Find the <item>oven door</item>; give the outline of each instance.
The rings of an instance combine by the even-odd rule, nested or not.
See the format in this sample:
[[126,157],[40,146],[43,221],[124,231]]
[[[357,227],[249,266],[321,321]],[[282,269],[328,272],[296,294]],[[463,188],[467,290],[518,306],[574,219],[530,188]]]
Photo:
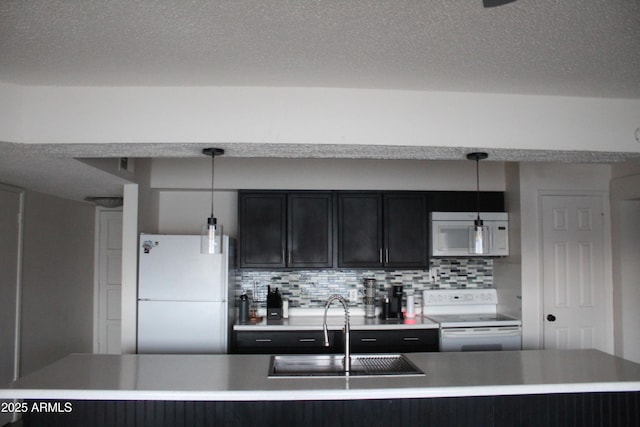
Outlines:
[[489,351],[512,350],[521,350],[522,346],[521,341],[521,327],[517,326],[506,326],[504,327],[485,327],[463,328],[441,328],[440,333],[440,351],[444,352],[451,351]]

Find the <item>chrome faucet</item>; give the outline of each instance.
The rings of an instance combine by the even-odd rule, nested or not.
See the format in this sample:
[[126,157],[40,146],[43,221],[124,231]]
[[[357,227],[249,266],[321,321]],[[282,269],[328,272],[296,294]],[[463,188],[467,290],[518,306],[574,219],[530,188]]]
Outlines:
[[324,339],[324,346],[327,347],[330,345],[328,336],[327,319],[327,312],[329,307],[334,300],[338,300],[342,304],[345,313],[344,336],[344,360],[343,364],[344,368],[344,372],[348,377],[351,367],[350,344],[350,321],[347,301],[341,295],[331,295],[325,305],[323,325]]

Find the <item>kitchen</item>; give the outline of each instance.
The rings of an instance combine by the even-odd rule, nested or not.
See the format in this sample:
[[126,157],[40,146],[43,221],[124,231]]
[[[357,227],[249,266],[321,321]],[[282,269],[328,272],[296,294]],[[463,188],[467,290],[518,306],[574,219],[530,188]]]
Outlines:
[[[164,229],[159,229],[164,232],[177,233],[196,233],[208,212],[209,192],[205,189],[200,189],[192,192],[180,190],[181,191],[167,190],[168,195],[158,194],[156,196],[158,201],[162,201],[164,197],[167,197],[164,209],[159,209],[157,217],[159,221],[163,224]],[[606,191],[606,185],[603,184],[598,187],[593,184],[594,176],[599,180],[602,178],[593,173],[601,169],[603,174],[606,178],[610,172],[608,167],[589,165],[559,165],[555,167],[546,163],[544,166],[545,176],[548,177],[554,170],[557,175],[566,177],[565,183],[580,175],[581,185],[594,186],[589,188],[590,190],[594,188]],[[353,170],[354,176],[362,176],[363,174],[373,180],[375,176],[380,174],[380,168],[371,168],[371,163],[383,163],[375,161],[344,161],[349,167],[345,169],[342,173],[350,176],[346,169]],[[218,217],[218,221],[225,226],[227,233],[234,233],[234,228],[238,224],[232,218],[238,214],[234,210],[237,205],[234,199],[232,204],[226,205],[220,202],[215,206],[221,206],[221,213]],[[484,181],[487,189],[498,190],[502,188],[500,182],[502,178],[501,170],[502,164],[497,169],[484,175]],[[390,173],[386,176],[393,176],[401,171],[406,171],[411,163],[415,163],[414,169],[406,173],[413,173],[417,172],[424,162],[417,162],[397,161],[399,162],[385,162],[390,164],[387,168],[391,167],[396,163],[398,167],[392,170],[395,173]],[[195,159],[193,160],[185,160],[186,163],[194,163],[199,164],[200,176],[201,174],[204,187],[208,181],[206,178],[210,172],[210,163],[206,160]],[[469,162],[456,162],[458,170],[454,171],[458,174],[467,174],[472,182],[467,188],[460,189],[473,189],[474,184],[473,181],[473,167],[469,168]],[[220,172],[216,181],[221,185],[225,185],[225,176],[224,159],[220,158],[215,170]],[[246,177],[248,171],[255,168],[255,160],[249,160],[249,165],[245,169],[237,167],[239,163],[237,160],[232,170]],[[508,292],[502,293],[507,296],[502,298],[503,302],[509,295],[509,290],[508,285],[500,289],[499,273],[494,276],[494,282],[497,288]],[[432,165],[432,169],[436,175],[441,176],[444,172],[438,168],[438,162]],[[181,225],[179,218],[185,217],[194,219],[187,226]],[[356,167],[360,162],[364,162],[362,167],[374,172],[367,175],[360,169]],[[227,197],[233,197],[234,192],[230,195],[224,190],[220,190],[222,198],[217,200],[223,200]],[[192,174],[195,168],[191,165],[182,170],[188,175]],[[454,163],[446,162],[442,162],[441,168],[451,168]],[[223,216],[225,206],[234,213],[230,216]],[[279,170],[283,171],[283,165],[286,161],[278,160],[279,166]],[[188,200],[196,200],[196,203],[190,204],[186,202]],[[373,181],[372,188],[378,188],[375,181]],[[172,177],[177,178],[180,174],[176,172]],[[526,304],[523,304],[522,311],[526,311]],[[181,163],[171,159],[170,163]],[[178,214],[172,213],[176,209],[180,211]],[[497,265],[500,262],[496,259],[493,263]],[[499,179],[491,178],[492,175],[496,175]],[[536,168],[540,168],[540,165],[531,165]],[[295,165],[298,161],[289,161]],[[136,235],[135,244],[139,243]],[[199,208],[194,209],[193,206],[199,206]],[[186,227],[180,230],[179,226]],[[508,309],[510,305],[504,304]],[[436,177],[432,182],[437,182]],[[575,181],[570,184],[575,186]],[[520,301],[516,296],[515,301]],[[311,179],[317,178],[311,175]],[[491,182],[497,180],[497,184]],[[492,165],[491,163],[486,163],[486,165]],[[539,348],[531,346],[528,348]],[[330,160],[326,163],[333,163]],[[163,181],[161,185],[166,185]],[[315,162],[323,162],[316,160]],[[522,163],[519,167],[523,167]]]
[[[237,216],[234,192],[238,189],[474,190],[474,170],[463,158],[468,150],[454,147],[491,148],[489,161],[482,163],[481,189],[507,192],[513,246],[522,250],[494,264],[494,276],[503,310],[522,315],[524,348],[543,348],[539,194],[543,193],[597,194],[610,200],[604,216],[609,235],[606,248],[605,283],[608,288],[607,350],[630,359],[638,355],[634,308],[633,255],[638,248],[627,230],[634,230],[639,170],[636,160],[619,154],[639,152],[632,133],[637,127],[638,100],[617,98],[607,99],[551,96],[471,94],[393,90],[269,88],[180,88],[57,86],[1,83],[2,98],[22,105],[18,110],[12,102],[3,103],[2,125],[3,157],[56,183],[59,170],[80,157],[135,157],[136,175],[123,173],[106,161],[101,166],[118,174],[91,175],[124,188],[125,258],[122,289],[122,351],[135,352],[136,257],[138,232],[196,233],[206,216],[209,163],[197,155],[206,142],[220,141],[230,154],[217,162],[217,217],[232,236]],[[27,189],[24,270],[23,372],[31,372],[71,352],[92,351],[92,286],[94,270],[89,256],[94,244],[94,208],[78,201],[94,192],[68,197],[65,186],[55,189],[4,175],[2,182]],[[58,174],[39,166],[39,151],[55,156]],[[52,319],[38,312],[44,302],[54,302],[49,312],[59,316]],[[568,163],[556,162],[569,151],[578,157]],[[595,151],[603,163],[591,163]],[[85,268],[77,268],[77,259],[85,260]],[[143,160],[153,148],[154,160]],[[2,171],[12,171],[11,164],[3,164]],[[57,260],[46,266],[39,259]],[[122,147],[118,142],[138,142]]]

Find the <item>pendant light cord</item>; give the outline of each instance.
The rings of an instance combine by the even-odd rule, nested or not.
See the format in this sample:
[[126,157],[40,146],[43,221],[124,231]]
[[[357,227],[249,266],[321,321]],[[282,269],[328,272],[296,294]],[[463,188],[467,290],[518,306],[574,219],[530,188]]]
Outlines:
[[476,195],[477,215],[477,219],[480,220],[479,209],[480,211],[480,197],[479,176],[479,160],[480,159],[476,158],[476,178],[477,188]]
[[222,155],[225,153],[224,149],[216,148],[206,148],[202,150],[202,154],[209,156],[211,156],[211,212],[210,223],[215,224],[214,211],[214,193],[215,185],[214,181],[215,173],[215,157]]
[[215,158],[215,154],[212,154],[211,157],[212,161],[211,172],[211,218],[215,217],[214,216],[214,173],[215,171],[214,166]]

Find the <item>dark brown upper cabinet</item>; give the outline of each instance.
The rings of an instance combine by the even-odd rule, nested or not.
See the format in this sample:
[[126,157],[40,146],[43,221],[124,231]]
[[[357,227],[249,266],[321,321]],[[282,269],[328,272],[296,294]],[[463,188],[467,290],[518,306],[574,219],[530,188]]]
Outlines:
[[426,194],[417,192],[338,192],[338,230],[337,234],[338,248],[338,267],[367,268],[415,268],[428,267],[428,215]]
[[[478,199],[476,191],[433,191],[428,193],[430,204],[430,211],[437,212],[476,212]],[[506,212],[505,207],[505,193],[496,191],[481,191],[479,200],[481,212]]]
[[337,236],[338,267],[383,267],[382,194],[369,192],[338,192]]
[[[240,190],[239,195],[239,267],[244,268],[275,269],[296,268],[429,268],[429,212],[434,211],[456,212],[476,210],[477,194],[472,191],[295,191],[262,191]],[[480,192],[480,211],[505,212],[504,192]]]
[[286,220],[286,193],[275,192],[255,193],[240,192],[238,200],[239,206],[239,266],[251,268],[282,268],[286,266],[286,231],[287,227]]
[[425,195],[417,193],[383,193],[384,205],[383,209],[384,217],[384,266],[389,267],[417,267],[429,267],[429,231],[427,203]]
[[332,232],[333,223],[332,210],[332,194],[328,192],[302,192],[288,194],[287,225],[287,267],[333,267]]
[[239,196],[239,216],[240,256],[239,263],[241,268],[329,268],[333,266],[332,234],[332,192],[248,192],[240,191]]

